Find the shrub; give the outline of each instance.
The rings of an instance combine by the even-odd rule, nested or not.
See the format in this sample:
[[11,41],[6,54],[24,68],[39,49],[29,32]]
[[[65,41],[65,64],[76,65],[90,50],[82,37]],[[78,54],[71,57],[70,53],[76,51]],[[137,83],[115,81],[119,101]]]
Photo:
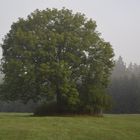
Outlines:
[[56,102],[42,102],[44,103],[40,103],[40,105],[35,109],[34,114],[34,115],[41,116],[49,115],[53,115],[57,114],[57,106]]

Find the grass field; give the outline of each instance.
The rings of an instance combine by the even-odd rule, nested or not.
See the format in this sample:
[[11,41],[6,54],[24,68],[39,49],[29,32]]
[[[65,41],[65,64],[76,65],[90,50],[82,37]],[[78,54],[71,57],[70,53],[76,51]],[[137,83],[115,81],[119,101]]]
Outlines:
[[14,113],[0,113],[0,140],[140,140],[140,115],[106,115],[103,117],[94,117],[87,116],[65,117],[35,117],[29,116],[32,114]]

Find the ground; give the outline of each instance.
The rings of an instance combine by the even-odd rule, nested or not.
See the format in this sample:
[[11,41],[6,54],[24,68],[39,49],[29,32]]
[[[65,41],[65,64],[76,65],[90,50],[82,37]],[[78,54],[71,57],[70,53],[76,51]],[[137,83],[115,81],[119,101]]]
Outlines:
[[106,115],[103,117],[79,116],[75,116],[55,117],[35,117],[31,115],[33,114],[19,113],[0,113],[0,140],[140,140],[140,115]]

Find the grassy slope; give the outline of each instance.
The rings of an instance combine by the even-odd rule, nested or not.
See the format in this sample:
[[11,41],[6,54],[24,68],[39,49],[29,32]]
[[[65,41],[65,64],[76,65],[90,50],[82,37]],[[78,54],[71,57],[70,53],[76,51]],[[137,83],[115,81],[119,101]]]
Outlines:
[[0,140],[140,140],[140,115],[105,115],[105,117],[99,117],[101,118],[85,116],[79,117],[30,117],[29,114],[0,113]]

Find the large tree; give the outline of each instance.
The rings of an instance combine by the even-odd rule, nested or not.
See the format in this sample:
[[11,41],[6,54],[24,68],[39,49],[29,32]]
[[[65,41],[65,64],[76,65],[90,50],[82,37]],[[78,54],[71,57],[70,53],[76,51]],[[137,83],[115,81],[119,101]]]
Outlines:
[[22,100],[26,102],[30,100],[38,101],[41,100],[55,101],[57,103],[58,111],[76,110],[80,106],[88,108],[93,112],[99,108],[104,108],[106,105],[105,91],[108,83],[108,78],[113,65],[113,51],[110,43],[104,41],[96,30],[96,22],[91,19],[87,19],[83,14],[79,13],[75,14],[70,10],[64,8],[60,10],[54,9],[47,9],[42,11],[38,10],[32,13],[25,19],[20,18],[15,24],[14,22],[9,33],[5,37],[2,47],[3,51],[2,66],[2,70],[5,75],[2,89],[4,97],[8,100]]

